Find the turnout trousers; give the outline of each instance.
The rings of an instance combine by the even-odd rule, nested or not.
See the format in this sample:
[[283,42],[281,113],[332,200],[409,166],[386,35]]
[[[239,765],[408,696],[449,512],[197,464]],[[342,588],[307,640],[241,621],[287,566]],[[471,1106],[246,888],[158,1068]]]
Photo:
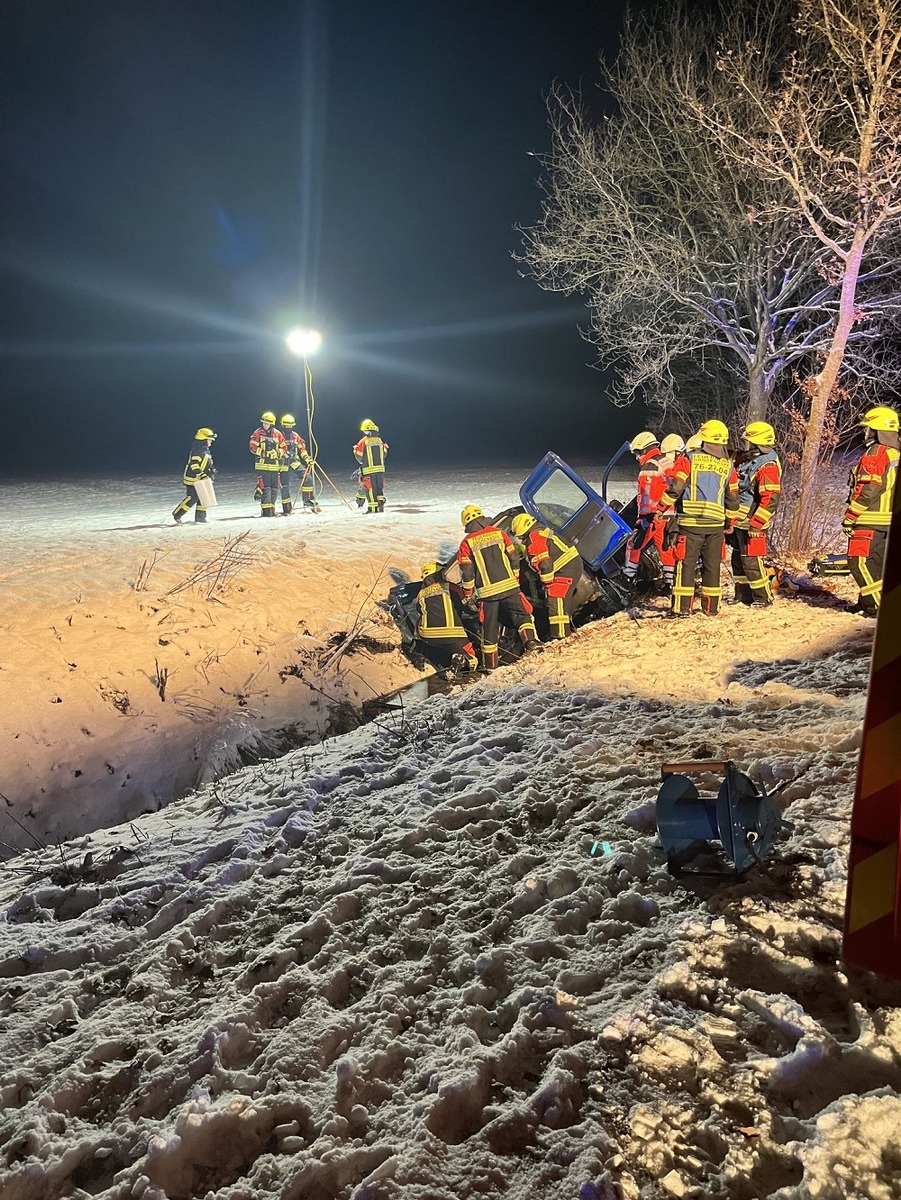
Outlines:
[[192,507],[196,505],[194,520],[197,523],[204,523],[206,519],[206,509],[201,506],[196,489],[192,484],[186,484],[186,494],[184,498],[173,511],[172,515],[176,522],[180,522],[182,518]]
[[385,500],[384,489],[384,471],[373,471],[363,476],[362,485],[365,492],[368,512],[372,513],[384,511]]
[[488,598],[480,601],[481,647],[483,667],[487,670],[492,670],[497,666],[499,632],[501,621],[505,625],[516,629],[524,646],[528,646],[536,637],[534,621],[524,598],[518,589],[496,597]]
[[850,571],[860,590],[858,603],[862,611],[875,615],[880,605],[887,538],[887,529],[867,529],[855,530],[849,540],[848,561]]
[[546,587],[549,626],[552,639],[562,639],[568,636],[572,628],[571,619],[575,601],[576,586],[583,575],[582,564],[576,559],[573,563],[566,564],[567,574],[557,575]]
[[773,599],[771,583],[764,556],[768,553],[766,532],[746,529],[734,529],[732,536],[732,550],[731,563],[735,588],[735,599],[743,604],[764,606],[772,604]]
[[717,614],[721,595],[721,567],[724,545],[724,530],[721,526],[716,528],[690,527],[680,531],[675,545],[676,565],[671,609],[674,614],[687,615],[692,611],[695,591],[695,575],[699,559],[701,564],[701,604],[703,613],[712,616]]

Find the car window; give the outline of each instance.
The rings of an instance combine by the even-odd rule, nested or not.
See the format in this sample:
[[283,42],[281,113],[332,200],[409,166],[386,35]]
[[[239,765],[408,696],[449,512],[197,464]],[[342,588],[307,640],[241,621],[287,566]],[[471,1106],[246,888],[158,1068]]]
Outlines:
[[560,470],[554,470],[547,480],[535,491],[533,501],[545,522],[558,529],[565,525],[585,504],[589,497],[573,481],[570,477]]

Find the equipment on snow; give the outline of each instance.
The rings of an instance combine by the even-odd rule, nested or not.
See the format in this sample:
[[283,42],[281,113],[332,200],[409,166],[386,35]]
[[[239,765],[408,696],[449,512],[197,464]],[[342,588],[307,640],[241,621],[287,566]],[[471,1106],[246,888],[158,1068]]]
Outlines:
[[[746,775],[738,771],[733,760],[720,761],[701,761],[662,765],[661,770],[662,784],[657,794],[656,811],[658,833],[667,857],[667,868],[674,876],[682,872],[687,862],[710,849],[708,843],[719,842],[723,856],[733,867],[736,874],[742,874],[769,854],[780,832],[791,827],[782,817],[777,802]],[[702,797],[689,775],[724,773],[724,781],[715,797]]]
[[836,553],[815,557],[808,565],[808,570],[812,576],[847,576],[851,574],[847,553],[841,554]]

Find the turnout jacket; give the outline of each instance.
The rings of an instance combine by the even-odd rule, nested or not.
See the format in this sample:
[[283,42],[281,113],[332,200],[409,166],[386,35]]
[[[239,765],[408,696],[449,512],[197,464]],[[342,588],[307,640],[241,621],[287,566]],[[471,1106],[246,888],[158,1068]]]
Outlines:
[[576,548],[567,543],[547,527],[540,528],[536,525],[529,529],[525,545],[526,557],[544,584],[550,584],[556,576],[571,577],[576,573],[572,567],[567,572],[566,567],[579,559],[579,553]]
[[637,487],[638,517],[645,517],[658,514],[660,502],[667,487],[668,481],[664,465],[663,457],[658,446],[650,450],[640,457]]
[[782,487],[781,483],[782,473],[781,463],[775,449],[769,448],[738,467],[738,511],[735,522],[737,528],[759,531],[767,529],[778,508]]
[[302,466],[310,467],[313,461],[307,449],[305,441],[295,430],[283,435],[286,445],[287,466],[292,469],[298,469]]
[[388,446],[378,434],[365,434],[356,444],[353,449],[354,456],[360,464],[362,472],[364,476],[385,470],[385,458],[389,450]]
[[195,440],[195,441],[183,475],[183,482],[187,485],[192,485],[202,479],[211,477],[213,470],[213,460],[205,439]]
[[417,625],[417,636],[423,639],[469,638],[454,608],[450,586],[441,580],[422,586],[417,597],[418,614]]
[[249,442],[249,449],[256,459],[255,466],[258,471],[279,472],[284,466],[287,453],[287,446],[284,435],[278,430],[273,428],[268,431],[261,427],[251,435]]
[[458,561],[461,573],[463,592],[466,597],[472,596],[474,591],[478,599],[494,599],[514,593],[519,591],[518,569],[519,557],[513,542],[503,530],[489,524],[487,520],[483,518],[471,522],[458,550]]
[[887,529],[891,522],[893,500],[899,461],[899,451],[896,447],[877,443],[867,447],[850,472],[848,506],[843,520],[853,523],[857,527]]
[[695,528],[714,531],[724,527],[727,518],[734,519],[738,509],[738,476],[724,448],[705,442],[701,449],[678,454],[668,474],[666,487],[657,510],[661,514],[674,505],[678,515],[680,529]]

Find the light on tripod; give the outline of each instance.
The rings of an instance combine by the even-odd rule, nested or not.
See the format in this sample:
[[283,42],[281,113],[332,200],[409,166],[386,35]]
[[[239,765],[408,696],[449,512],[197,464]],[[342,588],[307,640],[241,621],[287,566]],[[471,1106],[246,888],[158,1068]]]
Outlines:
[[284,339],[285,345],[292,354],[305,359],[318,351],[322,343],[322,337],[319,331],[310,329],[294,328],[288,332]]

